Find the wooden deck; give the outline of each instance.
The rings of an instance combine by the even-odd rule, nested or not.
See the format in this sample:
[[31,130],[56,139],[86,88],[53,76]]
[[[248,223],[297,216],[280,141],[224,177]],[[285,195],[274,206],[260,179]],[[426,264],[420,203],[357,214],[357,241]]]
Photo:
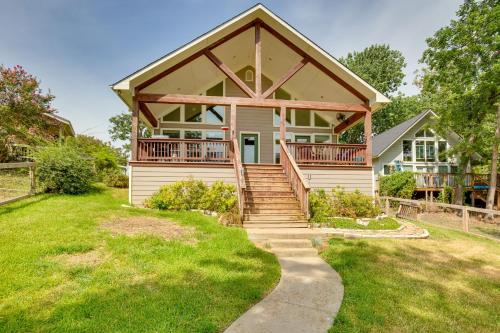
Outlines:
[[[414,175],[417,187],[416,191],[432,191],[441,190],[446,187],[456,187],[459,183],[461,175],[450,173],[415,173]],[[490,174],[480,174],[466,173],[463,181],[464,187],[469,190],[484,191],[488,190],[489,186],[489,182]],[[500,174],[497,177],[497,191],[500,191]]]

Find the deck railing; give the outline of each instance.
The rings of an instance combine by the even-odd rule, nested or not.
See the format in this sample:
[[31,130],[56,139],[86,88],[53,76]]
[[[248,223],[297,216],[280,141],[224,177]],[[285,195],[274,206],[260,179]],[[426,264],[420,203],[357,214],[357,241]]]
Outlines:
[[292,156],[298,164],[340,165],[346,165],[363,166],[367,165],[366,156],[366,145],[362,144],[338,144],[316,143],[292,143],[290,142],[286,144]]
[[231,143],[231,155],[235,171],[236,177],[237,189],[239,212],[240,218],[243,218],[244,209],[245,203],[245,193],[246,185],[244,177],[244,170],[241,161],[241,155],[238,142],[236,138],[234,138]]
[[280,140],[280,162],[283,168],[285,174],[296,196],[299,201],[301,209],[308,220],[309,218],[309,211],[308,196],[310,189],[293,157],[288,150],[286,143],[282,140]]
[[176,163],[231,163],[230,152],[230,140],[225,140],[175,139],[153,138],[151,139],[138,139],[138,161],[144,161],[167,162]]
[[[416,181],[416,188],[428,188],[430,189],[435,188],[454,187],[458,185],[462,175],[454,173],[415,173],[414,177]],[[483,189],[487,189],[489,185],[490,175],[486,174],[480,174],[466,173],[464,176],[463,183],[464,187],[468,188]],[[497,178],[497,188],[500,188],[500,174]]]

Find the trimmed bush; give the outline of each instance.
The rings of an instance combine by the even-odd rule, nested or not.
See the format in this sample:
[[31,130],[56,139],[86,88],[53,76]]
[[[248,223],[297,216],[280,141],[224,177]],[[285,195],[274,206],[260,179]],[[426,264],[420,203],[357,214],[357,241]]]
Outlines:
[[78,150],[73,147],[65,145],[60,146],[51,146],[45,147],[36,152],[34,157],[37,163],[37,171],[38,181],[45,191],[50,192],[72,194],[80,194],[90,191],[92,181],[94,177],[92,162],[83,154]]
[[383,196],[390,196],[394,197],[411,199],[414,192],[416,188],[416,182],[412,172],[406,171],[402,172],[397,172],[390,175],[381,177],[380,180],[380,194]]
[[201,199],[200,206],[201,209],[222,213],[230,211],[230,210],[237,205],[236,187],[230,184],[226,184],[221,181],[217,181],[210,186]]
[[104,175],[103,177],[103,181],[106,185],[110,187],[121,188],[127,188],[129,184],[129,177],[121,171],[118,169],[108,169]]
[[145,201],[145,207],[154,208],[164,210],[183,210],[200,209],[201,198],[202,198],[207,190],[207,186],[202,181],[191,179],[176,182],[172,184],[162,186],[159,191],[152,195],[149,199]]
[[322,190],[316,190],[310,193],[309,197],[309,201],[311,218],[311,222],[318,223],[328,222],[332,217],[337,216],[354,218],[363,217],[375,217],[381,213],[380,209],[375,205],[371,196],[363,194],[358,190],[351,192],[346,192],[342,189],[339,188],[334,190],[329,194]]

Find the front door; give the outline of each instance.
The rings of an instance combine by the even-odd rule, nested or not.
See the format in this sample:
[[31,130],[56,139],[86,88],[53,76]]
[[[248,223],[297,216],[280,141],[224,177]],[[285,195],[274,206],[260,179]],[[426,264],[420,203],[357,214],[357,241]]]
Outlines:
[[241,155],[242,163],[259,163],[259,135],[256,133],[241,133]]

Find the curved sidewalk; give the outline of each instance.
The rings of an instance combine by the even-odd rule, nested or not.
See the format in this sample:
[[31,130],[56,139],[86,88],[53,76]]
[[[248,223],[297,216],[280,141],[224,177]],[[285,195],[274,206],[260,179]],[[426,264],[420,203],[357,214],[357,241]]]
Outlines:
[[278,257],[282,273],[280,282],[270,294],[260,302],[255,305],[232,324],[225,332],[230,333],[272,333],[283,332],[287,333],[304,332],[313,333],[318,332],[325,333],[330,328],[342,302],[343,294],[343,286],[340,276],[314,252],[310,252],[307,256],[293,256],[293,253],[284,251],[275,251],[271,249]]

